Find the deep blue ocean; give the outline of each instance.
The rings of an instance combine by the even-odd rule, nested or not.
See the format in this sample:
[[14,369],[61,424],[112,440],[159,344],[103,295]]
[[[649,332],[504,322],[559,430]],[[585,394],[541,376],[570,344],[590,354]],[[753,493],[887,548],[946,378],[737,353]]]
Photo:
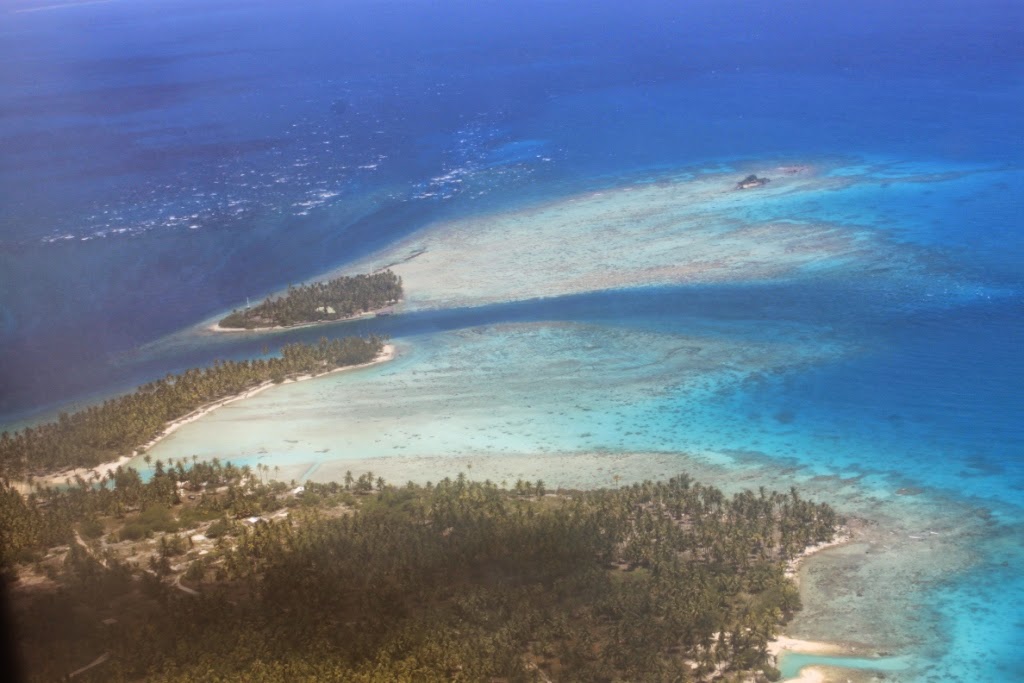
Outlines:
[[[936,680],[1024,680],[1024,586],[1020,574],[997,569],[1024,555],[1024,316],[1024,4],[1011,0],[931,0],[840,2],[710,0],[613,2],[413,0],[285,3],[253,0],[117,0],[80,4],[18,0],[0,6],[0,421],[11,425],[217,358],[259,355],[266,339],[221,339],[198,345],[158,344],[159,339],[217,313],[352,261],[438,220],[513,208],[677,169],[762,158],[878,162],[950,177],[940,183],[863,186],[786,208],[791,216],[869,227],[930,254],[936,270],[972,283],[970,291],[935,291],[912,297],[840,279],[810,290],[794,284],[669,287],[603,292],[464,309],[418,312],[333,328],[328,334],[375,331],[408,340],[490,322],[569,320],[638,327],[684,329],[689,318],[789,321],[822,327],[862,345],[863,352],[733,397],[737,414],[762,404],[789,411],[795,429],[833,429],[877,446],[845,464],[866,471],[903,472],[908,482],[988,507],[1011,538],[977,564],[995,586],[980,596],[952,580],[935,600],[981,603],[984,649],[966,644],[964,615],[951,613],[943,624],[951,649],[932,674]],[[320,337],[323,329],[276,334],[272,343]]]

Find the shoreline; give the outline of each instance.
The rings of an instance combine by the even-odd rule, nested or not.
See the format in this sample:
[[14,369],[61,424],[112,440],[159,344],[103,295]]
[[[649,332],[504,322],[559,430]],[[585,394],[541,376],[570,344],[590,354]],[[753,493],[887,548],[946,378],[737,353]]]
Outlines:
[[787,566],[785,572],[786,577],[792,579],[799,588],[800,583],[799,578],[799,570],[804,560],[827,550],[845,545],[853,541],[853,533],[848,522],[846,525],[841,526],[834,538],[829,540],[809,547],[787,562]]
[[101,478],[130,462],[185,425],[199,419],[221,407],[256,395],[273,387],[322,377],[341,372],[364,368],[390,361],[397,355],[395,345],[389,343],[384,345],[377,357],[366,363],[338,367],[321,373],[300,375],[286,378],[279,384],[269,380],[237,394],[219,399],[199,407],[186,415],[166,423],[159,434],[144,444],[136,447],[130,454],[121,456],[114,460],[92,467],[80,467],[32,478],[31,485],[27,479],[14,480],[12,484],[20,493],[29,494],[36,485],[50,486],[64,483],[66,479],[78,476],[88,479],[95,473]]
[[[830,655],[855,655],[854,650],[833,642],[815,641],[793,638],[781,633],[767,643],[767,649],[777,668],[782,654],[786,652],[807,654]],[[825,551],[846,545],[854,540],[853,526],[849,522],[841,527],[834,538],[807,548],[788,562],[785,571],[785,576],[796,584],[797,590],[801,589],[799,571],[806,560]],[[802,668],[796,678],[783,679],[791,683],[825,683],[828,679],[825,671],[819,666],[810,665]]]
[[802,668],[798,677],[784,680],[784,683],[827,683],[827,678],[824,669],[814,665]]

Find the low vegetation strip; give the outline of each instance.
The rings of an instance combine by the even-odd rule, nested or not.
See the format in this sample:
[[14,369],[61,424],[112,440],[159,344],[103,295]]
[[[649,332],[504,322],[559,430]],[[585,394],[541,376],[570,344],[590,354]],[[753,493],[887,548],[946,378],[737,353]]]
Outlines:
[[279,297],[270,297],[254,307],[234,311],[219,322],[219,327],[227,329],[255,329],[292,326],[321,322],[330,322],[350,318],[394,304],[402,298],[402,280],[389,269],[374,273],[340,277],[328,281],[289,287],[286,293]]
[[128,453],[157,436],[167,423],[185,416],[211,402],[238,394],[267,382],[281,382],[292,376],[323,373],[334,369],[373,361],[384,348],[385,338],[377,336],[365,338],[354,337],[332,340],[323,339],[317,344],[294,343],[284,346],[280,357],[239,361],[222,361],[204,369],[195,368],[145,384],[133,392],[71,414],[61,413],[57,420],[11,433],[0,433],[0,477],[9,479],[71,467],[92,467]]

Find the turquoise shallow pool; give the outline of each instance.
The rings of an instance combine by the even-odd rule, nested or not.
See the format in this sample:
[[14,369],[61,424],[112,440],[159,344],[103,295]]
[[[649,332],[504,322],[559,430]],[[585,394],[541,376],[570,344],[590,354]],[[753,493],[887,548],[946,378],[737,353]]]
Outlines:
[[884,673],[892,673],[904,671],[909,668],[909,662],[903,658],[893,657],[866,658],[860,657],[845,657],[804,654],[800,653],[790,653],[782,656],[779,668],[782,674],[783,680],[797,677],[803,667],[815,665]]

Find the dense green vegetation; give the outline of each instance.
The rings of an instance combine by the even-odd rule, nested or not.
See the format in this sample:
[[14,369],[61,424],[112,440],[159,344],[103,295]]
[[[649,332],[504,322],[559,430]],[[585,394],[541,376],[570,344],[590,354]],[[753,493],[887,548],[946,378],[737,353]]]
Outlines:
[[159,465],[149,483],[123,469],[97,485],[40,490],[27,497],[5,488],[0,497],[0,527],[6,539],[4,566],[22,576],[16,595],[17,624],[32,681],[54,680],[108,652],[109,659],[74,680],[229,681],[663,681],[736,680],[753,672],[762,680],[776,677],[765,647],[779,625],[800,607],[797,590],[784,574],[784,561],[810,545],[833,537],[838,521],[829,506],[805,501],[797,493],[745,492],[731,497],[683,476],[611,490],[547,493],[542,482],[519,482],[512,490],[459,478],[434,485],[393,487],[369,474],[332,484],[262,483],[268,473],[212,463]]
[[280,382],[291,376],[328,371],[335,368],[369,362],[381,352],[385,341],[383,337],[372,336],[368,338],[351,337],[330,341],[323,339],[316,345],[294,343],[283,347],[281,357],[241,361],[223,361],[205,369],[191,369],[181,374],[171,375],[139,387],[134,393],[112,399],[72,414],[62,413],[56,421],[24,429],[13,434],[6,432],[0,433],[0,477],[13,478],[26,474],[68,467],[93,466],[130,452],[159,434],[167,422],[180,418],[210,402],[237,394],[266,382]]
[[284,327],[307,323],[336,321],[385,307],[398,301],[402,296],[402,280],[389,269],[368,275],[344,276],[324,282],[318,282],[308,285],[290,286],[283,297],[270,297],[258,305],[241,311],[236,310],[220,321],[220,327],[252,329],[279,326]]

